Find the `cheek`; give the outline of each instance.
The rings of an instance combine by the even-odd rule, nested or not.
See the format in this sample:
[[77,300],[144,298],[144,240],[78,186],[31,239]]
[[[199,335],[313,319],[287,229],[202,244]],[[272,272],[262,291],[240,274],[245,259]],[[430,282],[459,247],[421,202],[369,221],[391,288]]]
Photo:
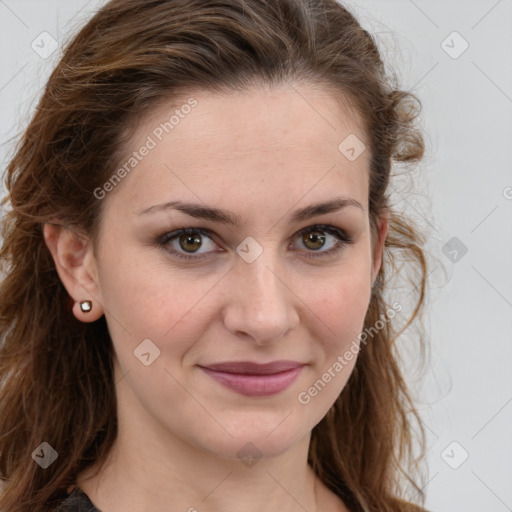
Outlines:
[[318,289],[312,299],[311,308],[319,318],[317,326],[324,335],[317,335],[314,350],[316,363],[313,368],[312,376],[306,386],[302,388],[297,397],[298,403],[305,407],[304,412],[308,412],[316,423],[320,421],[342,391],[346,384],[355,366],[359,352],[360,343],[359,336],[364,326],[364,322],[371,295],[367,273],[361,270],[357,271],[353,268],[354,272],[340,277],[335,281],[326,281],[323,287]]
[[[105,249],[101,269],[102,299],[114,344],[118,345],[117,340],[130,340],[129,344],[132,352],[144,339],[150,339],[163,351],[172,339],[173,357],[179,360],[200,336],[222,305],[216,302],[215,296],[222,286],[218,273],[201,271],[199,267],[195,269],[178,269],[150,256],[152,250],[125,250],[118,256],[113,246],[123,246],[120,240],[116,241],[111,237],[112,243]],[[301,328],[308,330],[312,339],[317,339],[317,349],[321,350],[326,358],[335,356],[359,334],[362,328],[370,297],[370,264],[368,244],[361,243],[357,249],[352,250],[337,268],[332,267],[323,272],[311,272],[309,276],[296,277],[291,285],[303,301],[305,309],[300,315],[303,320]]]
[[[164,392],[186,399],[186,394],[182,396],[180,386],[166,372],[178,376],[191,364],[195,364],[200,358],[205,346],[201,341],[211,338],[209,331],[223,327],[219,321],[223,303],[216,299],[223,284],[222,273],[209,270],[179,268],[154,259],[147,252],[136,251],[127,252],[116,263],[110,262],[105,283],[105,303],[108,326],[122,374],[129,372],[141,393],[146,392],[144,401],[150,401],[154,391],[164,385],[169,388]],[[159,355],[147,368],[133,355],[146,353],[148,349]],[[215,347],[207,346],[211,355],[215,352]]]
[[109,329],[115,346],[122,347],[123,352],[130,353],[145,339],[150,339],[163,352],[169,339],[173,339],[173,352],[179,358],[180,354],[186,350],[186,342],[180,343],[181,335],[177,335],[186,324],[189,336],[198,328],[198,324],[189,320],[201,297],[205,296],[212,285],[211,278],[194,278],[192,274],[175,270],[171,273],[169,267],[161,264],[149,264],[147,254],[138,251],[126,252],[117,258],[105,257],[102,266],[102,298]]
[[312,309],[330,329],[328,331],[330,344],[339,349],[350,340],[357,337],[363,327],[365,317],[371,297],[371,288],[369,271],[365,262],[362,258],[358,263],[343,268],[337,277],[322,280],[322,285],[310,293],[311,302],[308,301]]

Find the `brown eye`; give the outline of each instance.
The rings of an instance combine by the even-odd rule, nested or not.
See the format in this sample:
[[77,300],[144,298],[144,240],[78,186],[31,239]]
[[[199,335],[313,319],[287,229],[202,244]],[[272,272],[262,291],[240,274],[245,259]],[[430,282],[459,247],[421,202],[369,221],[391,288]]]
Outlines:
[[[211,231],[200,228],[184,228],[174,232],[166,234],[158,239],[157,243],[161,246],[165,247],[166,251],[170,253],[175,257],[187,260],[198,260],[201,258],[206,257],[212,252],[216,252],[217,244],[213,241]],[[206,251],[198,252],[202,247]]]
[[322,235],[321,231],[316,230],[312,230],[302,234],[302,240],[304,243],[304,245],[310,249],[315,250],[321,249],[324,246],[326,237]]
[[[307,258],[317,258],[333,256],[350,244],[354,244],[354,240],[343,230],[331,225],[317,224],[304,229],[299,233],[301,245],[308,250],[298,250]],[[327,237],[331,237],[332,241],[329,245],[327,241]]]
[[181,248],[187,252],[194,252],[198,250],[202,245],[202,241],[198,235],[186,234],[182,234],[178,239],[179,244]]

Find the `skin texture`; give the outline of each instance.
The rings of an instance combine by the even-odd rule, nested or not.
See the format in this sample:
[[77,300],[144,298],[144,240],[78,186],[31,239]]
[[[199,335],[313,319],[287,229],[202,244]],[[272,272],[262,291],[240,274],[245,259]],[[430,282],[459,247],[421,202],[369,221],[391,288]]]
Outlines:
[[[115,378],[118,403],[119,433],[108,467],[89,481],[85,471],[76,482],[103,512],[132,511],[282,511],[349,510],[316,477],[306,462],[311,430],[323,418],[343,388],[355,364],[355,357],[306,406],[298,401],[299,393],[307,390],[348,349],[361,332],[373,282],[380,267],[382,250],[387,231],[387,218],[381,220],[379,237],[372,251],[368,213],[369,147],[353,162],[340,153],[338,146],[350,133],[366,140],[358,116],[335,100],[326,90],[306,85],[292,87],[282,86],[221,95],[199,91],[189,94],[199,102],[102,201],[101,237],[96,249],[67,230],[45,224],[45,237],[64,285],[75,301],[74,313],[81,322],[93,321],[105,314],[115,349]],[[197,366],[227,361],[263,361],[292,360],[306,364],[288,389],[268,397],[244,397],[215,381]],[[138,216],[140,210],[175,199],[229,210],[242,218],[239,227],[191,217],[176,209]],[[328,224],[346,231],[355,241],[330,256],[307,257],[335,246],[338,239],[324,230],[325,245],[304,241],[299,231],[317,224]],[[363,208],[351,207],[291,224],[292,211],[341,196],[357,200]],[[151,112],[137,128],[126,155],[141,147],[155,128],[170,118],[177,105],[167,104]],[[201,247],[177,239],[162,246],[154,241],[160,236],[187,227],[210,229],[213,234],[201,237]],[[149,339],[160,349],[160,356],[146,367],[133,353],[144,339]],[[252,237],[264,252],[248,264],[235,250],[248,237]],[[241,462],[237,454],[249,442],[262,458],[250,467]],[[179,260],[169,252],[169,247],[185,254],[207,254],[195,261]],[[92,299],[93,311],[81,313],[78,301]]]

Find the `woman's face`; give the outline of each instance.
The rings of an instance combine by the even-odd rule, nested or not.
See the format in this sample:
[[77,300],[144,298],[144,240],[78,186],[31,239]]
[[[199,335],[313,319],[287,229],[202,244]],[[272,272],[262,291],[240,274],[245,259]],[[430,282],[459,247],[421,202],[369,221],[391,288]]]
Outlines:
[[[372,260],[368,211],[369,149],[360,145],[366,138],[356,115],[343,109],[329,94],[307,86],[283,87],[222,95],[200,92],[184,97],[182,104],[163,106],[144,119],[130,143],[120,184],[106,186],[99,243],[94,262],[98,285],[96,298],[103,307],[114,347],[120,421],[152,433],[225,457],[278,454],[307,438],[341,392],[355,364],[355,358],[339,366],[335,364],[357,341],[369,303],[372,283],[380,264],[380,243]],[[247,375],[254,367],[236,367],[239,362],[265,363],[291,361],[289,366],[277,364],[258,375]],[[345,207],[313,208],[344,199]],[[210,369],[219,363],[231,363],[217,372]],[[183,228],[192,229],[187,235],[176,233]],[[323,385],[308,391],[320,379]]]

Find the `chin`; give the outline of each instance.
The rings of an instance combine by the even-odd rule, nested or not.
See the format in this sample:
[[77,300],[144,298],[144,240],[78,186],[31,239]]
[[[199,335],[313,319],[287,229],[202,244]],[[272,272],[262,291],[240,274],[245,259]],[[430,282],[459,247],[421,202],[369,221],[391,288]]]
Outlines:
[[304,424],[298,425],[294,424],[293,420],[297,421],[299,417],[293,413],[285,420],[286,415],[281,415],[276,422],[275,415],[269,416],[259,413],[260,421],[255,416],[247,418],[243,421],[234,421],[223,424],[228,432],[232,433],[232,437],[222,429],[222,434],[217,430],[215,435],[202,440],[203,449],[219,457],[227,459],[242,459],[246,457],[257,459],[264,457],[275,457],[281,455],[289,450],[296,444],[303,441],[309,441],[310,429],[305,428]]

